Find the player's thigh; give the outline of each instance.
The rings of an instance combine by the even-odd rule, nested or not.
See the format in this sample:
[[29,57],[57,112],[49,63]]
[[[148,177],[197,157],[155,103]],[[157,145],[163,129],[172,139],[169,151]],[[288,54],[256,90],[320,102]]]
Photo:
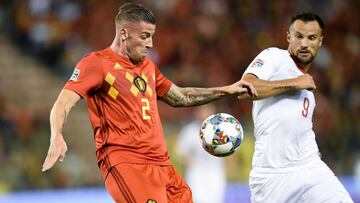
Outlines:
[[191,203],[193,202],[192,193],[189,187],[185,182],[183,178],[180,175],[175,169],[173,166],[162,166],[161,168],[163,169],[162,172],[165,173],[164,176],[166,179],[167,185],[166,190],[168,201],[170,203]]
[[301,188],[302,183],[301,178],[298,173],[289,173],[267,174],[256,174],[252,173],[250,179],[249,179],[251,195],[251,202],[254,203],[297,203],[301,195],[302,186]]
[[128,202],[135,201],[134,199],[130,200],[128,200],[129,198],[130,197],[125,196],[126,191],[125,193],[121,187],[119,187],[118,182],[113,175],[114,174],[109,173],[105,181],[105,186],[108,192],[111,196],[116,202]]
[[308,188],[304,193],[302,197],[302,202],[307,203],[317,202],[336,203],[353,203],[349,194],[339,180],[328,167],[324,163],[314,169],[310,172],[310,176],[307,184]]
[[119,164],[113,167],[112,167],[105,181],[105,185],[108,191],[116,202],[120,203],[125,202],[131,203],[144,202],[144,203],[149,202],[154,203],[167,202],[166,185],[164,179],[161,175],[157,170],[156,166],[151,165],[129,164]]

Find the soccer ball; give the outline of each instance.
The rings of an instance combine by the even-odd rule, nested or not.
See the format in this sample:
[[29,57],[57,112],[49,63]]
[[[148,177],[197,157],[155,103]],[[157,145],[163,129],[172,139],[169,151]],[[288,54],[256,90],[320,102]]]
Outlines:
[[242,127],[240,123],[236,118],[231,115],[224,113],[218,113],[210,116],[203,122],[199,134],[203,148],[212,155],[219,157],[223,157],[228,156],[234,153],[235,151],[240,145],[243,139],[243,131]]

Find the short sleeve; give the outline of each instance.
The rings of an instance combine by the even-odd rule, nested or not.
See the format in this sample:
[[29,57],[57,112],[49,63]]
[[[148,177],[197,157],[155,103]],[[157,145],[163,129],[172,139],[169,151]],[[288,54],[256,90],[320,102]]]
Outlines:
[[70,78],[66,84],[65,83],[64,89],[68,89],[73,91],[80,95],[80,96],[85,97],[91,91],[100,88],[102,84],[103,80],[103,71],[99,61],[94,55],[88,55],[83,58],[77,65],[74,70]]
[[156,66],[155,67],[155,72],[156,90],[157,96],[161,97],[167,93],[171,87],[172,86],[172,82],[164,76]]
[[277,58],[280,56],[277,56],[277,48],[269,48],[264,50],[257,56],[255,58],[250,64],[245,71],[243,75],[250,73],[255,75],[256,76],[260,79],[265,80],[269,80],[271,77],[275,72],[278,66],[277,63]]

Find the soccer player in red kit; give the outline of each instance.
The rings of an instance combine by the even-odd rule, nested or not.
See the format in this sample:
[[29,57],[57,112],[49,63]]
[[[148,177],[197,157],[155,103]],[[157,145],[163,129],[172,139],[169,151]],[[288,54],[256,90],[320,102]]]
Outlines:
[[227,86],[211,88],[180,88],[163,76],[152,60],[146,56],[148,51],[153,45],[152,38],[155,32],[155,19],[151,11],[138,4],[126,3],[120,7],[115,20],[116,34],[113,42],[110,47],[100,51],[93,52],[83,58],[76,67],[71,77],[62,90],[51,111],[50,116],[51,137],[49,150],[41,171],[47,171],[54,165],[57,160],[63,161],[67,147],[62,134],[62,127],[72,107],[83,97],[86,101],[94,133],[98,163],[103,175],[106,188],[116,202],[144,203],[177,202],[181,203],[192,202],[192,192],[170,162],[157,107],[157,98],[174,107],[199,105],[207,103],[228,95],[251,94],[256,96],[256,92],[252,85],[242,80]]

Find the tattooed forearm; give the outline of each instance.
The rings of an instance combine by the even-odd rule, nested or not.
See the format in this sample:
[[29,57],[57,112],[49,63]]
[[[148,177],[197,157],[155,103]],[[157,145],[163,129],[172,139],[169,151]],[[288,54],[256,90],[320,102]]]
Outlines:
[[164,95],[163,100],[170,105],[175,107],[190,106],[195,106],[208,103],[217,99],[227,94],[219,88],[195,88],[191,87],[183,88],[175,87],[170,89],[168,93]]
[[181,94],[177,91],[173,91],[175,90],[170,89],[167,94],[164,95],[162,99],[164,101],[170,105],[175,107],[180,106],[181,106],[182,103],[185,103],[185,99],[184,95]]
[[[257,91],[258,95],[256,98],[252,98],[250,99],[256,100],[265,98],[278,95],[292,93],[297,90],[296,87],[296,79],[290,79],[274,81],[270,81],[258,79],[257,77],[251,74],[247,74],[242,78],[247,81],[253,85]],[[245,95],[241,95],[243,99],[250,98],[249,96]]]
[[203,88],[185,88],[183,89],[186,99],[184,105],[187,106],[194,106],[203,104],[208,103],[215,100],[220,98],[220,97],[225,95],[226,94],[221,91],[216,89],[211,88],[207,89]]
[[286,89],[290,90],[294,90],[295,87],[291,85],[283,85],[281,86],[276,86],[272,88],[275,89],[285,89],[286,91]]

